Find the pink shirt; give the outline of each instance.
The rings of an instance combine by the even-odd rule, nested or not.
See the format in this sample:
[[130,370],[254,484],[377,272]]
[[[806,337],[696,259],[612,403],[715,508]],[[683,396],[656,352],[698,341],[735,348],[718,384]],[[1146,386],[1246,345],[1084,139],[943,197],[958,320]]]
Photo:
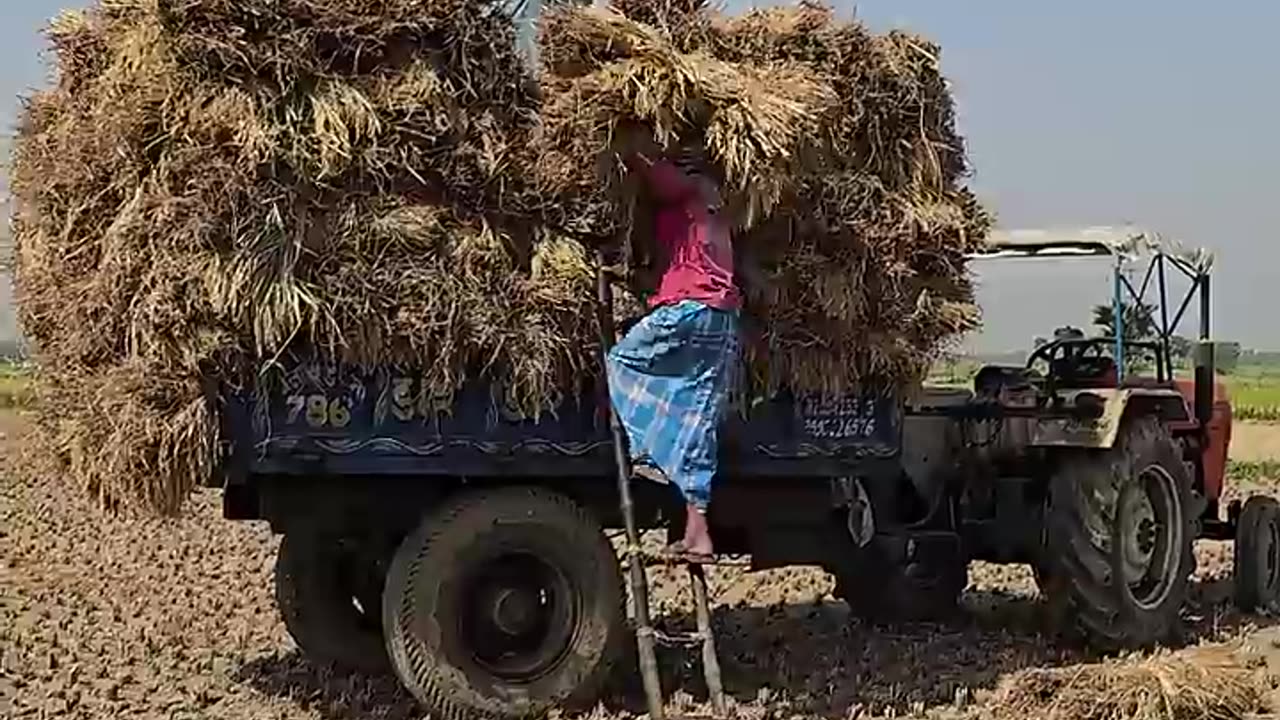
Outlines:
[[741,298],[733,280],[734,265],[730,231],[722,216],[711,210],[694,180],[668,161],[659,160],[647,169],[646,176],[661,205],[656,215],[655,230],[657,245],[664,267],[657,293],[648,301],[651,308],[687,300],[693,300],[721,310],[737,310],[741,304]]

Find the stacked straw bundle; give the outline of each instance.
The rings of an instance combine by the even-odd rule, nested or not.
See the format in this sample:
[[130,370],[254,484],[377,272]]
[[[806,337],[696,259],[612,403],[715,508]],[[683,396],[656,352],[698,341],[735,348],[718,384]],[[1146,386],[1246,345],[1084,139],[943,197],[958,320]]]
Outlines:
[[[923,39],[897,32],[877,37],[858,24],[836,20],[829,8],[807,3],[728,17],[711,14],[689,0],[658,3],[622,2],[656,24],[647,26],[613,11],[563,8],[544,18],[542,40],[549,92],[542,113],[546,144],[578,162],[542,163],[545,172],[564,167],[553,188],[562,195],[634,197],[615,165],[600,164],[640,140],[664,147],[689,144],[704,148],[732,198],[729,204],[741,230],[735,241],[743,266],[753,266],[763,281],[748,288],[750,317],[766,342],[753,346],[751,365],[765,386],[841,392],[868,381],[895,384],[920,378],[942,343],[977,325],[978,314],[965,264],[966,254],[980,247],[992,220],[960,183],[967,169],[950,96],[938,68],[938,49]],[[617,200],[607,204],[622,212],[637,205]],[[572,167],[592,169],[571,181]],[[579,160],[596,155],[594,166]]]
[[423,368],[431,392],[446,396],[464,374],[479,369],[494,375],[514,406],[534,409],[555,401],[580,373],[593,279],[582,247],[501,215],[526,199],[508,165],[537,117],[537,90],[516,53],[511,20],[482,0],[281,0],[111,0],[87,14],[63,14],[50,29],[58,55],[58,84],[30,101],[15,154],[17,282],[24,329],[38,346],[46,376],[44,410],[73,474],[106,500],[135,500],[166,512],[174,512],[193,484],[209,477],[217,448],[217,427],[201,381],[242,379],[292,346],[305,345],[363,365],[398,362]]
[[962,255],[981,241],[989,220],[959,184],[965,162],[933,46],[905,35],[875,36],[815,5],[722,18],[692,0],[617,3],[619,12],[564,6],[548,11],[542,26],[541,77],[517,54],[513,22],[493,0],[102,0],[92,11],[62,15],[49,28],[57,59],[57,84],[29,100],[14,152],[16,279],[21,320],[41,359],[44,423],[72,474],[104,502],[174,513],[193,486],[210,478],[220,451],[213,388],[247,382],[290,350],[307,349],[365,367],[389,363],[421,369],[432,400],[444,406],[465,378],[486,377],[508,408],[533,415],[577,394],[580,380],[597,372],[590,240],[630,239],[636,289],[643,289],[648,198],[621,169],[619,153],[630,147],[698,145],[726,185],[745,265],[766,279],[751,289],[749,310],[763,339],[750,361],[766,385],[834,391],[869,382],[898,384],[916,379],[941,344],[977,321]]

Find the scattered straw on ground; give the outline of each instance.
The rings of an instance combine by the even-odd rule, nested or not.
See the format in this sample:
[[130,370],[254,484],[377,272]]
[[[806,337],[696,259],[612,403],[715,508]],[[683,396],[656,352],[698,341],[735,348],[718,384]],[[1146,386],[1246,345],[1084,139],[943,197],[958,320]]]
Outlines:
[[1170,652],[1103,663],[1025,670],[1002,680],[991,707],[999,718],[1036,718],[1040,720],[1235,720],[1265,711],[1266,688],[1256,669],[1244,666],[1228,647],[1214,646],[1176,653]]

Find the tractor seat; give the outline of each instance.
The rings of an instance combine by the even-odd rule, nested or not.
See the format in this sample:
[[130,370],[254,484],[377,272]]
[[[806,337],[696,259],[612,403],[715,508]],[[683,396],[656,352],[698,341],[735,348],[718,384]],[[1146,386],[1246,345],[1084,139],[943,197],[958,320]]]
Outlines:
[[1093,357],[1081,360],[1075,359],[1054,360],[1052,367],[1052,374],[1060,385],[1073,388],[1113,388],[1118,386],[1118,373],[1114,359],[1105,357]]
[[975,375],[973,383],[975,396],[983,398],[992,399],[1000,397],[1004,391],[1026,391],[1031,389],[1038,378],[1036,373],[1023,367],[989,365],[984,367]]

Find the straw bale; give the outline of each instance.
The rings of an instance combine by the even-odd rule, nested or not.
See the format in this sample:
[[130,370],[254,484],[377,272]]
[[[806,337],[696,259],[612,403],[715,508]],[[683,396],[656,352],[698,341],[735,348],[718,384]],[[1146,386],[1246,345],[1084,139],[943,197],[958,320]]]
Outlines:
[[709,4],[706,0],[612,0],[611,7],[619,13],[630,19],[659,29],[668,37],[678,36],[681,30],[687,30],[692,27],[707,24],[708,17],[705,12]]
[[544,67],[553,78],[576,78],[599,69],[608,63],[666,48],[670,42],[656,28],[633,17],[613,10],[597,8],[581,8],[569,3],[548,6],[539,19],[538,34],[541,51],[540,59]]
[[754,375],[768,386],[840,392],[871,381],[894,385],[918,380],[941,347],[979,322],[964,256],[980,245],[992,220],[961,183],[967,171],[950,95],[938,68],[938,49],[921,38],[899,33],[877,37],[855,22],[838,20],[828,7],[808,2],[795,7],[753,11],[733,18],[701,10],[703,33],[684,37],[699,44],[680,46],[666,33],[615,11],[564,7],[549,15],[542,40],[552,58],[542,85],[557,89],[544,111],[545,142],[566,149],[565,158],[595,157],[595,163],[575,177],[572,163],[549,163],[562,192],[592,197],[595,207],[612,208],[613,227],[628,225],[644,202],[616,165],[616,159],[641,137],[659,148],[700,145],[731,193],[729,207],[740,227],[738,247],[765,287],[750,288],[750,314],[764,343],[751,351]]
[[196,483],[212,474],[217,448],[217,422],[197,377],[136,361],[109,368],[56,373],[42,378],[40,401],[42,424],[67,470],[102,507],[129,512],[141,510],[175,515]]
[[1135,656],[1101,663],[1020,671],[999,683],[992,705],[998,718],[1039,718],[1045,720],[1238,720],[1266,711],[1266,680],[1254,669],[1242,664],[1229,647],[1205,647],[1177,653],[1163,651],[1151,656]]
[[14,151],[16,281],[21,318],[47,369],[44,411],[68,469],[102,502],[174,512],[192,485],[208,479],[218,457],[217,426],[204,392],[206,381],[240,383],[281,354],[308,345],[352,362],[414,364],[429,370],[432,390],[446,399],[466,376],[489,374],[515,412],[536,413],[574,392],[590,349],[592,285],[583,254],[530,223],[501,222],[512,209],[539,204],[509,167],[536,119],[537,92],[515,49],[511,21],[485,2],[362,2],[109,0],[86,12],[62,15],[49,29],[58,60],[57,84],[29,100]]
[[544,21],[543,40],[551,60],[544,86],[553,90],[542,111],[539,145],[555,160],[542,163],[542,188],[559,197],[590,197],[596,206],[613,201],[612,224],[592,229],[597,234],[607,234],[624,224],[634,201],[635,185],[624,185],[618,156],[640,140],[662,148],[701,146],[722,176],[739,224],[747,227],[772,210],[787,192],[794,190],[800,163],[830,117],[836,99],[831,88],[810,69],[794,63],[729,63],[703,51],[685,52],[661,32],[610,9],[565,7],[552,10]]
[[493,382],[496,400],[517,415],[535,416],[578,394],[583,381],[598,372],[593,271],[586,241],[621,239],[632,276],[620,284],[615,316],[639,312],[638,295],[651,286],[650,200],[618,160],[630,148],[696,147],[726,184],[744,270],[768,282],[748,285],[748,321],[762,340],[749,357],[754,376],[769,388],[840,391],[856,385],[910,383],[941,345],[977,323],[963,254],[981,240],[990,219],[961,185],[965,157],[934,46],[907,35],[876,36],[816,5],[725,18],[696,0],[618,1],[613,10],[553,6],[541,24],[542,75],[535,77],[516,50],[514,23],[497,0],[101,0],[89,11],[59,15],[48,30],[58,63],[55,85],[29,98],[14,149],[15,280],[21,321],[45,368],[45,422],[72,474],[106,505],[176,512],[189,488],[210,479],[222,451],[210,390],[249,383],[283,355],[308,350],[358,365],[409,364],[423,370],[431,403],[446,408],[462,381],[479,377]]

